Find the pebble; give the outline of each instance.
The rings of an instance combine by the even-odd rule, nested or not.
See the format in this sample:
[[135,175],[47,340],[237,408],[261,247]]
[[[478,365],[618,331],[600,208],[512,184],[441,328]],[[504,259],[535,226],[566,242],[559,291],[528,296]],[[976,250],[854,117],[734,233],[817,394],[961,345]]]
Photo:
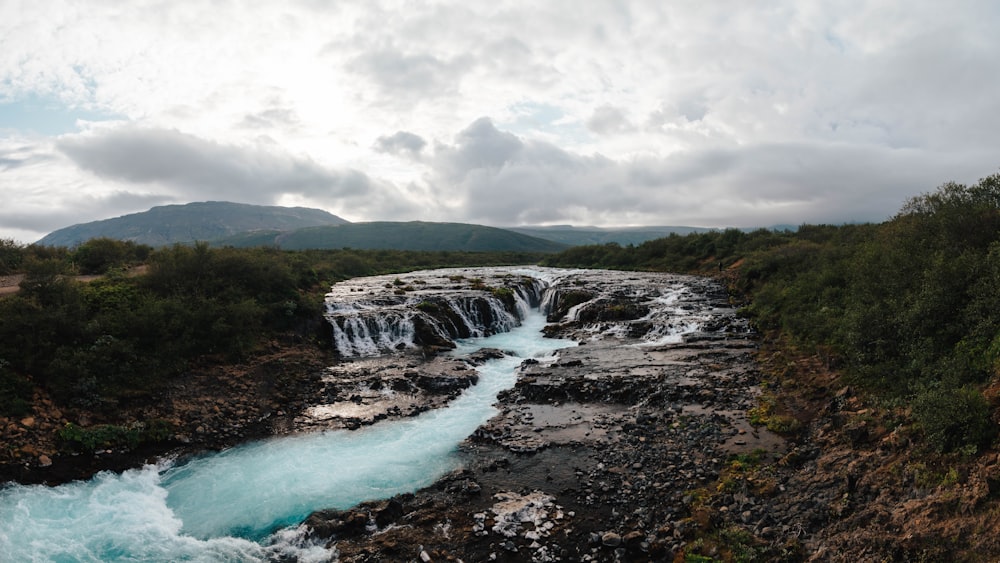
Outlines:
[[601,536],[601,541],[602,545],[609,547],[618,547],[622,542],[622,537],[618,534],[614,532],[607,532]]

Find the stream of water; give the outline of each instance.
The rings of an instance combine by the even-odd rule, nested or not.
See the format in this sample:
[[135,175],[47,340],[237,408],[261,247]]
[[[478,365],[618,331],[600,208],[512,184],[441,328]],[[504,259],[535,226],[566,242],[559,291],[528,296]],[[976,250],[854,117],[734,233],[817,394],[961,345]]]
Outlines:
[[412,419],[382,423],[356,431],[323,432],[261,441],[179,463],[168,461],[119,474],[104,472],[91,479],[55,487],[10,485],[0,489],[0,561],[22,562],[187,561],[265,561],[291,556],[301,561],[327,561],[334,554],[320,545],[309,545],[299,523],[312,511],[324,508],[347,508],[365,500],[384,498],[428,485],[457,466],[456,446],[493,415],[496,393],[515,384],[517,367],[524,359],[551,356],[555,350],[574,344],[570,341],[541,338],[544,316],[534,311],[513,331],[461,342],[455,353],[462,354],[487,346],[515,353],[480,367],[480,381],[447,406]]

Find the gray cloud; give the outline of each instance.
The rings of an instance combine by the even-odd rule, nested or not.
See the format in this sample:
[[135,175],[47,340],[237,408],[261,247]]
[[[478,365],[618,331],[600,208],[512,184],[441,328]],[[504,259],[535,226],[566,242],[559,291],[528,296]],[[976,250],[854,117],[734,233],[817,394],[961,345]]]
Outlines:
[[40,150],[39,146],[29,145],[17,145],[5,147],[0,142],[0,171],[10,170],[44,163],[52,160],[52,156]]
[[287,108],[276,107],[245,115],[239,126],[242,128],[257,129],[274,128],[279,127],[292,128],[298,126],[300,121],[295,111]]
[[362,195],[369,186],[366,175],[356,171],[337,172],[329,170],[308,159],[295,157],[278,152],[220,144],[173,130],[124,127],[61,138],[56,147],[79,166],[102,177],[132,183],[157,183],[172,187],[188,197],[231,199],[238,201],[272,202],[278,195],[292,193],[350,198]]
[[483,117],[476,120],[457,135],[455,148],[447,152],[441,162],[446,165],[446,170],[461,174],[468,170],[483,169],[497,169],[513,159],[519,153],[523,150],[525,145],[520,138],[510,133],[499,131],[494,125],[490,118]]
[[419,158],[421,152],[428,142],[418,135],[405,131],[399,131],[391,136],[382,136],[377,139],[374,147],[377,151],[390,154],[406,156],[414,158]]
[[52,231],[72,225],[113,217],[144,210],[154,206],[174,202],[173,198],[163,195],[138,194],[125,191],[119,191],[103,196],[83,196],[45,208],[0,208],[0,224],[9,229],[19,229],[32,234],[32,241]]
[[431,97],[440,97],[452,93],[457,90],[463,74],[470,68],[472,61],[470,57],[461,55],[446,59],[429,53],[406,53],[394,47],[384,47],[365,52],[355,58],[347,67],[351,70],[370,79],[380,88],[387,101],[394,103],[410,103],[409,100]]
[[223,200],[271,205],[284,195],[294,195],[345,216],[376,217],[411,217],[424,207],[391,183],[377,180],[358,170],[325,168],[308,159],[294,157],[270,147],[243,147],[224,145],[172,130],[126,127],[62,138],[56,146],[78,166],[102,177],[127,183],[157,185],[172,199],[182,201]]
[[26,163],[26,159],[20,158],[12,158],[0,156],[0,169],[11,169],[16,168],[22,166]]
[[544,142],[528,140],[500,130],[488,118],[480,118],[456,136],[454,145],[437,146],[433,182],[440,187],[453,186],[463,199],[457,214],[470,220],[499,225],[542,223],[606,224],[691,224],[701,226],[764,226],[783,223],[881,221],[893,215],[906,199],[950,180],[972,182],[977,179],[960,177],[974,163],[987,167],[992,157],[985,153],[944,158],[922,151],[813,142],[764,144],[684,151],[670,156],[614,160],[600,155],[584,156]]
[[595,109],[593,113],[586,123],[588,129],[596,133],[604,135],[627,132],[633,128],[633,126],[620,108],[609,105],[603,105]]
[[489,118],[480,118],[456,136],[455,146],[437,146],[434,181],[444,186],[456,186],[465,199],[461,212],[472,219],[494,224],[514,224],[561,221],[572,216],[574,205],[590,208],[607,204],[618,197],[614,192],[616,168],[612,162],[600,157],[581,157],[544,142],[526,141],[508,132],[498,130]]

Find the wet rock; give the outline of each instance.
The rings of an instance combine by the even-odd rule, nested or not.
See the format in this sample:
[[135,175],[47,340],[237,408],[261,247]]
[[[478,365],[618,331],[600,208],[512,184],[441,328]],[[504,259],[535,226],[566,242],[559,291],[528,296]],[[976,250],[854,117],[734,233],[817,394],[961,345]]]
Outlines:
[[623,540],[621,536],[614,532],[605,532],[601,537],[601,545],[608,547],[617,547],[621,545]]
[[376,504],[371,511],[375,523],[380,529],[399,520],[405,513],[403,504],[399,500],[394,498],[384,502]]
[[642,531],[633,530],[623,536],[622,540],[626,547],[632,550],[638,549],[642,546],[640,545],[645,539],[645,535]]
[[421,389],[434,393],[450,393],[466,389],[478,381],[478,376],[461,377],[445,374],[438,374],[436,375],[419,375],[416,379],[416,386]]
[[468,360],[475,365],[479,365],[490,360],[503,358],[506,354],[504,351],[494,348],[482,348],[469,355]]
[[333,538],[339,539],[355,537],[365,533],[369,522],[368,512],[355,509],[344,511],[330,509],[313,512],[303,524],[310,530],[310,536],[324,539]]

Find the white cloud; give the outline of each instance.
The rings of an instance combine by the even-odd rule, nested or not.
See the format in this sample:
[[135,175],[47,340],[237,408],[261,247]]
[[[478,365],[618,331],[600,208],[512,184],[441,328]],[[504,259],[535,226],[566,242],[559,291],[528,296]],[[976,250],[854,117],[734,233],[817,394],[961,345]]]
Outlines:
[[378,151],[393,154],[404,155],[414,158],[418,158],[421,152],[427,144],[427,141],[418,135],[404,131],[399,131],[391,136],[382,136],[377,139],[374,148]]
[[1000,7],[987,2],[964,0],[946,6],[926,0],[905,3],[833,2],[710,3],[634,0],[580,4],[569,0],[407,3],[376,1],[269,3],[167,3],[150,1],[120,3],[0,3],[0,103],[11,109],[31,99],[60,104],[60,124],[111,116],[124,123],[81,123],[71,134],[30,137],[22,120],[6,122],[0,105],[0,184],[13,201],[0,216],[0,233],[44,233],[66,218],[97,219],[102,213],[138,212],[151,202],[179,202],[208,198],[320,206],[352,220],[441,219],[502,224],[543,221],[610,224],[677,223],[713,226],[880,219],[893,214],[904,199],[950,180],[972,182],[998,168],[1000,117]]

